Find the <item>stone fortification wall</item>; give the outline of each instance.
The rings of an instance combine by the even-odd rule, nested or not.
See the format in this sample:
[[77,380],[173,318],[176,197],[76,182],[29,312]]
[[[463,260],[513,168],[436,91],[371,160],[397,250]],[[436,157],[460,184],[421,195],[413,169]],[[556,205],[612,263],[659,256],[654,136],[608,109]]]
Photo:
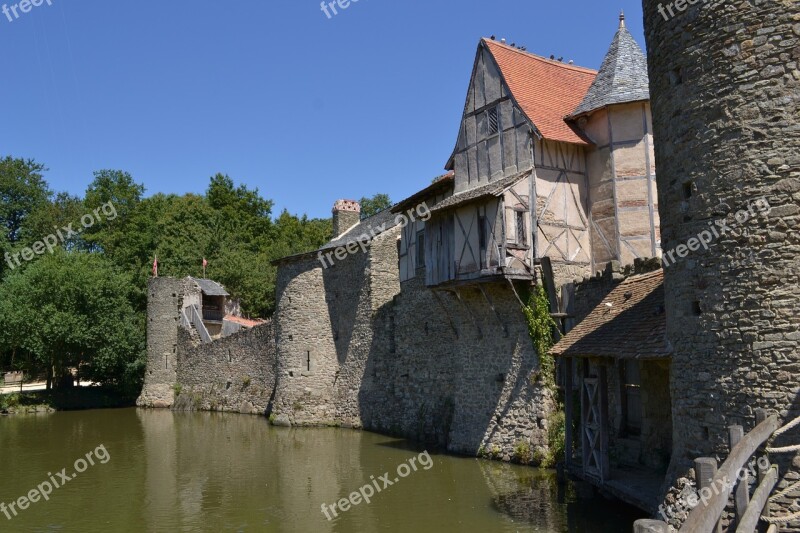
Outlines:
[[167,408],[172,406],[174,401],[173,385],[176,381],[178,341],[178,329],[186,286],[185,280],[172,278],[151,278],[148,283],[147,334],[147,353],[148,359],[143,389],[137,401],[137,406],[146,407]]
[[[663,242],[665,252],[676,248],[680,257],[665,273],[668,335],[675,349],[672,378],[674,432],[673,479],[686,471],[695,457],[727,453],[727,426],[741,423],[747,431],[755,425],[754,409],[761,407],[778,412],[783,422],[800,415],[800,167],[800,19],[796,0],[734,1],[699,3],[665,18],[656,2],[644,2]],[[780,458],[782,488],[800,476],[800,461],[790,455]],[[709,245],[681,255],[679,246],[709,229],[718,230]],[[800,431],[793,430],[776,444],[800,443]],[[771,207],[767,214],[758,199],[765,198]]]
[[176,393],[174,409],[224,411],[231,411],[246,414],[265,414],[275,386],[276,359],[273,328],[270,322],[208,344],[199,344],[186,328],[179,328],[176,385],[174,389]]
[[446,446],[451,451],[476,455],[480,450],[511,460],[515,449],[521,443],[531,450],[546,445],[546,421],[554,406],[548,392],[530,378],[538,364],[516,296],[508,285],[486,285],[484,294],[476,288],[434,292],[422,285],[423,273],[400,287],[395,230],[375,238],[367,254],[356,253],[326,269],[313,257],[280,265],[278,281],[278,311],[276,315],[278,370],[274,415],[279,424],[328,424],[361,427]]

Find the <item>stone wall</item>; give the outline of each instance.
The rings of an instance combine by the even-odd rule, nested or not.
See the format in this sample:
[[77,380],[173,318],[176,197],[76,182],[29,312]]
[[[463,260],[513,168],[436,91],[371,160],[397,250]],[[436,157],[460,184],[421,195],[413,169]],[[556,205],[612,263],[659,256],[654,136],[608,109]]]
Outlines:
[[275,370],[276,364],[273,328],[271,322],[232,335],[209,344],[199,344],[189,330],[179,328],[178,337],[177,378],[175,409],[194,410],[231,411],[246,414],[265,414],[275,386]]
[[187,288],[185,280],[172,278],[151,278],[148,283],[147,334],[147,352],[148,358],[143,389],[137,401],[137,406],[144,407],[167,408],[173,405],[174,397],[173,386],[176,380],[178,341],[178,331],[184,296]]
[[347,425],[442,445],[453,452],[476,455],[481,449],[500,458],[513,459],[515,445],[526,442],[531,449],[546,447],[546,420],[554,407],[549,395],[539,384],[531,384],[530,376],[539,365],[516,296],[507,284],[486,285],[484,294],[475,287],[436,293],[423,286],[424,270],[401,287],[398,278],[397,229],[373,239],[368,252],[354,254],[325,270],[314,257],[283,263],[279,269],[276,322],[278,369],[274,414],[279,423]]
[[[672,480],[688,470],[694,457],[727,453],[727,426],[740,423],[749,431],[755,424],[754,410],[759,407],[775,410],[784,422],[800,415],[800,209],[800,22],[796,0],[734,1],[696,4],[666,20],[658,10],[658,2],[644,2],[660,204],[664,251],[671,250],[723,219],[732,229],[667,268],[665,277],[668,335],[675,349],[672,383],[675,452],[671,469]],[[800,460],[785,455],[780,458],[782,488],[800,476]],[[734,213],[750,211],[751,204],[765,196],[772,208],[767,216],[752,211],[746,222],[732,223]],[[793,430],[776,444],[800,443],[800,431]]]

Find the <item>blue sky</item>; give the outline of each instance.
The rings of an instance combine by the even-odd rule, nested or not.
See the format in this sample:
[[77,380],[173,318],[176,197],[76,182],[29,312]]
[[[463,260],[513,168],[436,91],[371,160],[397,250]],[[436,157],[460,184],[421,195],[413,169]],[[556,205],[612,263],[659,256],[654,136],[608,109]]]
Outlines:
[[[643,47],[640,0],[539,2],[530,0],[360,0],[330,19],[322,12],[319,0],[225,0],[112,0],[47,0],[12,22],[0,14],[0,49],[5,76],[0,91],[0,154],[35,159],[49,167],[46,177],[54,189],[82,194],[96,169],[125,169],[146,186],[148,192],[204,192],[212,174],[223,172],[274,200],[277,209],[326,218],[336,198],[359,198],[383,191],[399,202],[440,175],[454,145],[478,39],[494,34],[538,54],[562,56],[579,65],[598,68],[617,27],[619,10],[624,8],[629,29]],[[3,0],[10,6],[20,0]]]

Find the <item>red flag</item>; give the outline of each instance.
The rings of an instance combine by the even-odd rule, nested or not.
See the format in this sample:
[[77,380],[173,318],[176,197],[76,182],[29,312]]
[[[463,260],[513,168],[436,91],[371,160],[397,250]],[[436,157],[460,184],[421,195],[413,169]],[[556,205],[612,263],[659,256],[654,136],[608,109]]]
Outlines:
[[157,256],[156,254],[153,264],[153,275],[154,277],[158,277],[158,263]]

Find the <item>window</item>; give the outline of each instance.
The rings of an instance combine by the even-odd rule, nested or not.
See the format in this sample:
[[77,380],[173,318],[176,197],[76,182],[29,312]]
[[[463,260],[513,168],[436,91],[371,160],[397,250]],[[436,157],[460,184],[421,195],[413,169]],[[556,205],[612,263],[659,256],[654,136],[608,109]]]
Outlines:
[[516,229],[516,241],[518,245],[525,246],[527,245],[527,235],[525,221],[525,211],[515,211]]
[[499,121],[498,108],[494,107],[488,110],[488,133],[490,136],[499,133]]
[[425,268],[425,235],[424,231],[418,231],[416,238],[416,268]]

